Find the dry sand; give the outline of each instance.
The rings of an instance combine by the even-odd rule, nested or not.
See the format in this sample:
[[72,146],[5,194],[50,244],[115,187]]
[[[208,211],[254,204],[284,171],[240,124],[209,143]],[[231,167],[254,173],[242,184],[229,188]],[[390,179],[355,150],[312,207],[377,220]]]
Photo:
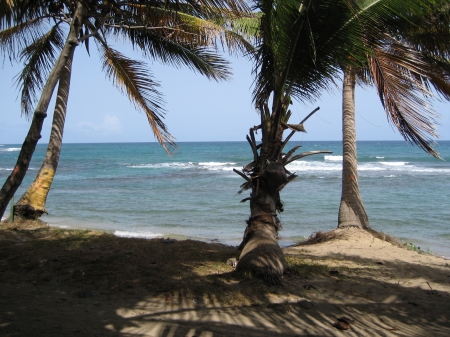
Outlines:
[[[193,337],[246,336],[450,336],[450,261],[404,249],[355,229],[335,231],[332,241],[283,249],[289,266],[281,287],[270,287],[247,275],[237,275],[226,260],[238,256],[236,248],[213,243],[190,241],[123,239],[107,234],[89,231],[71,231],[30,224],[1,224],[0,229],[0,336],[148,336],[161,337],[186,336]],[[332,325],[344,316],[350,324],[348,330],[340,330]]]

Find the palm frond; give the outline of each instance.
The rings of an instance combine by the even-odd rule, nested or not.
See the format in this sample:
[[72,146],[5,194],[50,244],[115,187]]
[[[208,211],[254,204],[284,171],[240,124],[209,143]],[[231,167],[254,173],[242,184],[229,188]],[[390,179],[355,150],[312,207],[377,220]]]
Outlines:
[[[436,3],[432,0],[411,0],[406,7],[404,0],[349,0],[337,1],[333,0],[297,1],[261,0],[256,2],[256,9],[262,12],[260,42],[257,47],[257,55],[253,73],[257,74],[253,95],[256,105],[266,102],[272,93],[282,85],[292,89],[292,96],[301,99],[314,99],[325,89],[331,88],[330,80],[338,76],[340,70],[352,65],[358,67],[364,64],[370,51],[361,41],[362,36],[368,41],[378,41],[389,27],[400,27],[419,23],[424,14]],[[294,63],[289,64],[289,57],[295,34],[297,34],[301,28],[299,42],[294,53]],[[285,69],[289,69],[285,84],[282,80]],[[303,4],[302,14],[299,10],[299,4]]]
[[[211,17],[215,17],[219,13],[226,11],[230,11],[236,14],[250,12],[250,9],[248,5],[248,1],[242,0],[186,0],[187,4],[188,3],[197,10]],[[178,1],[175,2],[178,3]]]
[[59,25],[55,25],[47,33],[24,48],[20,55],[21,59],[25,61],[25,66],[21,72],[16,78],[16,82],[21,91],[21,103],[22,113],[29,117],[34,111],[33,107],[37,97],[37,93],[41,90],[58,56],[64,45],[64,39],[63,32]]
[[117,51],[103,45],[100,45],[101,56],[102,60],[102,67],[108,77],[120,90],[126,94],[128,98],[132,101],[136,108],[142,109],[145,113],[155,136],[159,143],[163,146],[167,153],[171,154],[171,149],[176,147],[174,139],[168,131],[166,126],[162,120],[164,117],[163,101],[161,95],[156,88],[160,85],[152,80],[152,74],[146,69],[146,65],[142,62],[129,59]]
[[375,53],[376,57],[370,59],[370,66],[373,79],[378,91],[378,94],[387,114],[389,120],[399,131],[406,140],[415,144],[429,153],[438,158],[440,157],[433,148],[434,143],[433,138],[439,138],[435,127],[437,115],[432,109],[426,100],[422,98],[424,93],[426,94],[426,86],[422,85],[413,75],[410,70],[400,65],[393,60],[390,55],[379,50]]
[[42,18],[36,18],[31,20],[12,26],[6,28],[0,31],[0,53],[2,53],[4,57],[8,55],[10,59],[15,59],[20,52],[22,50],[32,43],[40,38],[44,33],[47,26]]
[[228,66],[228,62],[206,47],[200,47],[161,36],[161,32],[156,32],[152,30],[125,30],[121,32],[127,36],[132,45],[142,51],[145,57],[149,57],[158,60],[163,63],[173,66],[177,68],[184,66],[203,75],[215,80],[224,80],[228,79],[230,72]]
[[432,8],[431,12],[424,15],[424,20],[417,25],[411,25],[402,30],[401,39],[406,42],[412,47],[418,50],[433,56],[447,59],[450,58],[450,28],[449,24],[450,18],[450,3],[447,1],[436,1],[436,5]]
[[[292,90],[291,95],[299,99],[309,99],[318,96],[321,90],[329,88],[331,79],[338,74],[343,64],[360,61],[366,55],[366,49],[355,42],[361,33],[359,24],[347,24],[352,15],[353,7],[349,5],[347,1],[334,1],[326,0],[305,2],[300,13],[299,8],[300,1],[266,1],[258,1],[259,8],[264,14],[261,21],[260,43],[257,47],[257,55],[253,73],[257,74],[255,89],[253,94],[256,105],[266,102],[272,93],[283,84]],[[298,34],[298,42],[293,50],[293,40]],[[347,23],[346,29],[341,27]]]
[[13,19],[13,1],[11,0],[0,0],[0,31],[7,28],[11,26]]
[[[184,44],[190,44],[197,47],[202,46],[227,48],[231,53],[238,52],[248,52],[252,50],[252,47],[248,40],[241,34],[237,34],[229,28],[231,22],[238,19],[237,15],[232,15],[228,18],[224,16],[213,19],[205,19],[189,13],[177,12],[164,8],[152,7],[145,7],[140,10],[139,16],[133,16],[121,23],[120,28],[135,29],[131,27],[140,26],[142,30],[152,30],[154,34],[158,34],[167,39]],[[247,14],[249,19],[253,15]]]

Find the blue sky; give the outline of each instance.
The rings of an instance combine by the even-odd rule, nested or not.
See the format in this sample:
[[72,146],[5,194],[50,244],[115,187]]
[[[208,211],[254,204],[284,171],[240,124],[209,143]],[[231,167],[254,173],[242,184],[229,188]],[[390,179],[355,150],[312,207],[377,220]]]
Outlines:
[[[155,78],[161,85],[160,90],[164,95],[167,113],[165,119],[170,132],[178,142],[191,141],[244,141],[250,127],[258,124],[259,117],[252,105],[251,96],[252,75],[250,63],[243,59],[231,57],[233,76],[228,82],[214,82],[185,68],[178,69],[155,62],[146,61]],[[155,140],[144,113],[137,111],[124,95],[106,79],[102,71],[94,44],[89,58],[83,45],[76,49],[64,138],[65,143],[100,142],[151,142]],[[293,140],[341,140],[341,98],[340,87],[332,92],[324,94],[316,103],[306,105],[294,101],[292,123],[301,121],[315,107],[320,106],[321,110],[311,117],[305,125],[307,133],[294,136]],[[0,144],[21,144],[27,133],[30,121],[21,116],[19,93],[12,80],[20,69],[20,65],[11,66],[9,60],[2,60],[0,67]],[[374,90],[358,88],[356,93],[357,111],[357,140],[402,140],[400,134],[391,127]],[[439,133],[443,140],[450,140],[450,115],[447,103],[439,103],[434,107],[441,115]],[[54,103],[52,100],[44,126],[40,143],[47,143],[50,129]],[[118,45],[114,47],[131,57],[140,58],[138,54],[131,52],[129,48]]]

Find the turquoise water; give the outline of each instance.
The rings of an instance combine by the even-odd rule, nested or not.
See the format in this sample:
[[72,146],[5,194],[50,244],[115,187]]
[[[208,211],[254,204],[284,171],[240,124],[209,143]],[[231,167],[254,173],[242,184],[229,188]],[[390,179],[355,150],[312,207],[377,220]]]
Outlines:
[[[239,202],[249,194],[236,195],[243,180],[231,170],[242,167],[251,161],[252,153],[247,142],[201,142],[197,143],[179,143],[179,148],[172,157],[167,156],[160,146],[154,143],[88,144],[64,144],[57,173],[47,203],[48,215],[43,216],[43,220],[54,226],[77,228],[91,228],[109,231],[121,236],[150,237],[159,236],[207,240],[215,239],[228,244],[239,245],[249,213],[249,204]],[[441,142],[437,150],[446,161],[440,161],[403,142],[358,142],[358,165],[361,192],[372,228],[397,237],[438,255],[450,256],[450,141]],[[283,226],[280,244],[288,245],[307,237],[314,232],[334,229],[337,225],[337,217],[340,200],[342,155],[341,142],[292,142],[289,146],[302,145],[302,150],[331,150],[334,154],[311,156],[288,165],[288,169],[299,176],[282,191],[281,197],[286,209],[280,216]],[[2,144],[0,148],[0,180],[2,184],[11,172],[20,149],[20,145]],[[35,177],[47,147],[41,143],[37,148],[26,179],[16,194],[16,200]]]

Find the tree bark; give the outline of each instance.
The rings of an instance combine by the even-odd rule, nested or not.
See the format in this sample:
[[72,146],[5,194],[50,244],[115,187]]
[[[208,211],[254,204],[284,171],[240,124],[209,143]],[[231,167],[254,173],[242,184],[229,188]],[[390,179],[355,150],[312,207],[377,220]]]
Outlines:
[[35,109],[29,131],[23,144],[15,166],[10,176],[8,177],[0,191],[0,218],[2,217],[9,202],[22,182],[28,169],[31,159],[36,147],[37,143],[41,137],[41,133],[43,122],[47,115],[47,111],[49,103],[63,68],[66,64],[69,57],[72,51],[78,44],[78,36],[81,25],[86,15],[86,11],[81,2],[78,2],[77,9],[70,27],[69,34],[63,49],[48,78],[42,92],[41,97]]
[[355,122],[355,95],[356,73],[354,69],[349,68],[344,71],[343,96],[343,159],[342,182],[342,189],[338,220],[338,228],[352,227],[356,227],[364,229],[370,229],[368,217],[361,197],[358,180],[357,163],[356,129]]
[[70,84],[73,57],[75,49],[71,49],[71,53],[64,68],[62,69],[58,87],[57,95],[54,112],[51,132],[45,158],[41,167],[34,181],[18,201],[15,205],[14,209],[15,217],[34,220],[39,218],[44,213],[48,213],[45,207],[47,197],[57,169],[62,145],[63,134],[66,115]]
[[266,170],[260,178],[254,180],[256,186],[252,188],[250,207],[251,214],[247,223],[248,225],[245,231],[243,240],[239,248],[242,249],[239,259],[238,270],[250,272],[270,284],[279,284],[285,269],[285,262],[284,255],[278,244],[278,232],[281,228],[280,222],[277,216],[277,211],[282,211],[282,205],[280,199],[279,190],[287,181],[286,175],[283,165],[273,162],[267,166],[273,169]]
[[[288,183],[287,176],[281,157],[283,128],[274,118],[269,121],[269,116],[262,109],[261,113],[262,119],[262,136],[263,144],[258,157],[255,161],[251,176],[252,191],[250,201],[250,215],[241,245],[238,247],[242,250],[240,255],[237,270],[249,272],[271,284],[279,284],[285,269],[285,262],[284,255],[278,244],[278,231],[282,228],[276,212],[282,212],[283,208],[280,198],[280,190]],[[278,120],[284,111],[277,111],[271,115]],[[274,109],[283,109],[281,102]],[[251,134],[253,139],[253,130]]]

